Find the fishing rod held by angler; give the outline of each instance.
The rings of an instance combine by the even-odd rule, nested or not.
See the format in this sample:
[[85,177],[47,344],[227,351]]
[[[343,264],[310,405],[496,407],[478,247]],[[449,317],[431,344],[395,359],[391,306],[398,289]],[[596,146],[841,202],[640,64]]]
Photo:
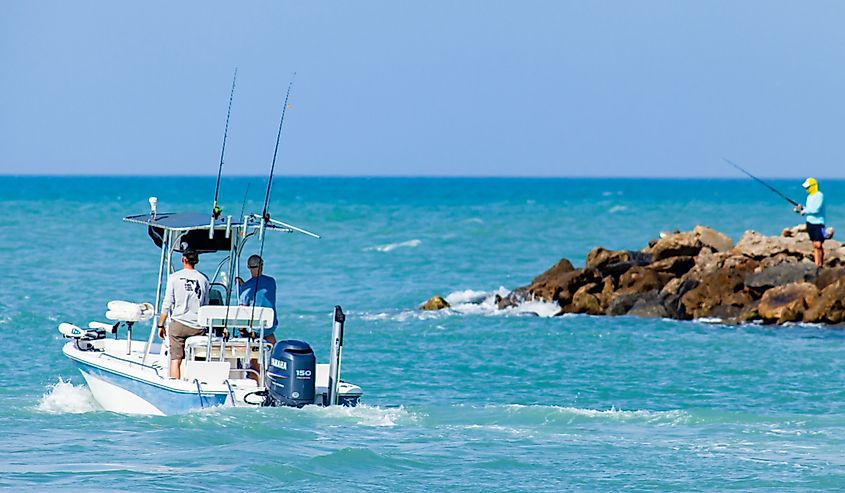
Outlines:
[[800,204],[787,196],[764,181],[749,172],[735,163],[726,158],[723,157],[723,160],[732,166],[758,182],[793,205],[793,206],[800,207]]

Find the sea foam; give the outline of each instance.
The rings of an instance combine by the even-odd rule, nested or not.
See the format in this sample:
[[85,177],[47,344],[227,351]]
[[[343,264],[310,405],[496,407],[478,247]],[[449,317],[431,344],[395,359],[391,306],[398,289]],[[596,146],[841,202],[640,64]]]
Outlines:
[[413,248],[418,246],[423,242],[418,239],[413,239],[407,241],[395,243],[391,243],[383,245],[370,247],[364,249],[364,251],[368,251],[389,252],[394,250],[398,248]]
[[48,392],[43,395],[36,409],[42,412],[61,414],[76,414],[96,411],[101,409],[95,400],[89,389],[83,385],[74,385],[70,382],[60,378],[58,382],[50,386]]

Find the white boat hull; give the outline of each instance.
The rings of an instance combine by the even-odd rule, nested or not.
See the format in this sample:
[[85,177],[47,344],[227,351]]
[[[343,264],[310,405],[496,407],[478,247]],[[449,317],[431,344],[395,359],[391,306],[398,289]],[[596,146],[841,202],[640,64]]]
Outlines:
[[[133,340],[130,354],[126,354],[126,341],[103,340],[101,350],[80,350],[73,341],[66,343],[62,351],[77,366],[98,404],[108,411],[125,414],[152,415],[176,415],[212,407],[258,407],[262,400],[259,396],[248,397],[262,390],[252,379],[226,379],[219,381],[212,379],[203,379],[200,375],[191,381],[166,378],[166,369],[142,363],[144,342]],[[339,387],[339,404],[355,405],[360,397],[361,388],[342,381]],[[328,374],[327,365],[318,365],[316,390],[318,397],[314,404],[322,404],[327,390]]]

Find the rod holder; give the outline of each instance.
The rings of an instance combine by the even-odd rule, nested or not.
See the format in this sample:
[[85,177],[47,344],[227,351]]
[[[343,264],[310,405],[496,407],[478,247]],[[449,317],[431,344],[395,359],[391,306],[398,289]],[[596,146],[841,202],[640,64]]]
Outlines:
[[132,329],[133,327],[133,322],[126,322],[127,330],[127,345],[126,354],[131,356]]

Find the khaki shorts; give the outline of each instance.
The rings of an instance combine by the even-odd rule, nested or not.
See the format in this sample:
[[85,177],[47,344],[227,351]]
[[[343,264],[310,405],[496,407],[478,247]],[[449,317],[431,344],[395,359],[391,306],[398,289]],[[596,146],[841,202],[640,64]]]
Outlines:
[[170,360],[179,360],[184,359],[185,351],[184,351],[186,339],[189,337],[206,334],[204,329],[197,329],[171,319],[168,331],[170,344]]

